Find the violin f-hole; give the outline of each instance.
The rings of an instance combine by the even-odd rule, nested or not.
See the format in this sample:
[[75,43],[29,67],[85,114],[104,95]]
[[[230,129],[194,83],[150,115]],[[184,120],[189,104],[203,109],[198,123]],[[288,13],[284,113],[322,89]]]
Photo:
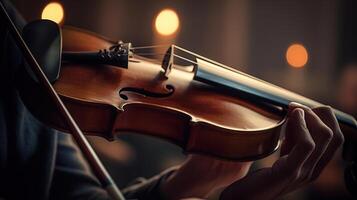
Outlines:
[[125,93],[127,92],[134,93],[147,97],[159,98],[163,98],[171,96],[174,92],[175,90],[174,86],[170,85],[166,85],[165,88],[168,91],[166,92],[161,92],[163,93],[150,91],[143,88],[129,87],[127,87],[120,89],[119,94],[120,97],[125,100],[128,100],[129,98]]

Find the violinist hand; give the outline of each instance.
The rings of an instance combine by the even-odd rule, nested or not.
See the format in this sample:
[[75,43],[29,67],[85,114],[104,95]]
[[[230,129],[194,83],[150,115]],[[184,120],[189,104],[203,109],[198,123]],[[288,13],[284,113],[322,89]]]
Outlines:
[[173,174],[168,178],[162,182],[160,188],[163,195],[166,199],[178,199],[190,197],[197,197],[204,198],[217,189],[227,187],[221,194],[221,200],[246,199],[274,199],[279,196],[292,191],[316,179],[341,144],[342,144],[344,139],[336,119],[330,107],[320,107],[315,109],[311,109],[298,104],[292,103],[289,110],[289,116],[286,131],[286,138],[282,145],[282,154],[272,167],[261,169],[246,176],[252,162],[237,162],[216,160],[208,157],[196,155],[190,156],[182,166]]
[[315,180],[319,175],[323,169],[332,158],[335,152],[343,142],[344,138],[331,108],[329,107],[320,107],[315,109],[311,109],[295,103],[291,103],[289,111],[289,116],[286,129],[286,138],[282,145],[281,153],[281,157],[274,163],[272,167],[261,169],[228,186],[221,194],[221,200],[246,199],[274,199],[297,189]]
[[226,187],[235,181],[245,176],[250,168],[252,162],[239,162],[218,160],[213,158],[201,155],[190,155],[182,165],[169,177],[162,181],[160,187],[161,193],[164,199],[176,200],[180,199],[181,200],[194,197],[197,198],[206,198],[209,194],[217,189]]

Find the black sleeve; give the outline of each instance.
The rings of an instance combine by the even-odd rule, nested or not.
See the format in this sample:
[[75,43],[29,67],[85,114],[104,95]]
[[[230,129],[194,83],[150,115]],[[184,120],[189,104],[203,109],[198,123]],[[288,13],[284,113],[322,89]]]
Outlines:
[[[52,175],[52,180],[50,183],[50,199],[56,200],[60,200],[64,199],[69,200],[73,199],[80,200],[109,200],[110,198],[91,171],[88,165],[80,151],[73,141],[70,135],[58,132],[57,148],[56,148],[53,171],[48,173]],[[124,196],[128,199],[143,199],[148,200],[153,199],[158,200],[162,199],[157,188],[161,180],[171,174],[172,170],[168,170],[159,175],[149,179],[140,179],[126,188],[123,189]],[[11,45],[11,48],[15,48],[17,52],[12,54],[18,55],[14,57],[6,57],[12,67],[0,67],[0,75],[7,75],[7,82],[12,83],[8,79],[13,76],[16,70],[13,66],[18,66],[21,61],[18,56],[21,55],[15,47]],[[12,5],[6,0],[0,0],[3,2],[7,10],[20,31],[21,31],[25,23],[25,21]],[[1,30],[5,30],[4,23],[0,23],[0,43],[1,50],[0,55],[0,60],[2,60],[5,55],[2,49],[7,49],[4,51],[9,51],[8,47],[3,46],[8,33],[7,31],[1,31]],[[4,79],[0,79],[0,83],[5,82]],[[1,151],[1,153],[6,151]]]
[[109,198],[105,190],[102,189],[100,184],[96,178],[92,174],[89,167],[80,152],[78,148],[74,144],[70,135],[62,133],[58,133],[58,141],[54,173],[53,174],[53,179],[51,187],[51,195],[50,199],[56,199],[60,200],[65,199],[69,200],[73,199],[100,200],[109,199]]
[[[56,161],[51,189],[51,199],[57,200],[64,199],[70,200],[72,199],[101,200],[110,199],[105,190],[101,188],[101,185],[91,172],[91,171],[78,148],[74,144],[71,137],[67,134],[59,133],[58,138],[58,144]],[[160,174],[149,179],[138,178],[137,180],[121,191],[127,199],[150,200],[159,200],[162,198],[158,189],[159,182],[169,176],[176,168],[172,168],[165,171]]]

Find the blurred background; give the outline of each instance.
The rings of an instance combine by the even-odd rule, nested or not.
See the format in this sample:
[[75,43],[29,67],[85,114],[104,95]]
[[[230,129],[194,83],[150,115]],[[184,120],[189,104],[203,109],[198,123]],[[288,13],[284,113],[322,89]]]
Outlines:
[[[193,1],[185,0],[105,0],[101,1],[89,0],[67,0],[55,1],[33,0],[11,0],[28,21],[48,17],[63,26],[68,25],[86,29],[112,39],[132,42],[134,46],[174,43],[205,56],[270,82],[324,103],[332,105],[356,116],[357,110],[357,36],[357,2],[353,0],[243,0],[197,0]],[[123,133],[117,141],[111,143],[97,138],[91,138],[91,141],[120,187],[138,177],[150,177],[170,166],[179,164],[185,157],[179,148],[165,142],[149,137]],[[288,196],[283,199],[352,199],[345,190],[343,180],[343,164],[339,156],[337,156],[315,183]],[[256,168],[271,164],[278,155],[273,155],[256,163]]]

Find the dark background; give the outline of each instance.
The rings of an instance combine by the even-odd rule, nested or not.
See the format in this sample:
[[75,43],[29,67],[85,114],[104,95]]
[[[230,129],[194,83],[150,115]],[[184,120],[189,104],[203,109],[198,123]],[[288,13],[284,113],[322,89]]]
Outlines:
[[[106,0],[102,1],[86,0],[63,0],[59,2],[63,5],[65,12],[64,25],[70,25],[90,30],[115,40],[131,41],[135,46],[172,42],[203,55],[268,81],[327,104],[336,105],[336,95],[340,73],[350,63],[356,61],[357,36],[357,2],[353,0],[229,0],[222,1],[202,0],[154,0],[150,1],[136,0]],[[124,146],[123,152],[130,152],[127,159],[115,159],[115,155],[104,154],[100,149],[101,144],[110,145],[102,141],[93,141],[103,159],[120,186],[137,176],[144,176],[149,177],[164,168],[180,162],[183,157],[177,148],[166,143],[149,138],[126,135],[122,137],[123,143],[110,144]],[[164,8],[172,8],[176,11],[180,19],[180,29],[174,36],[164,37],[157,34],[154,29],[153,24],[156,15]],[[286,197],[286,199],[317,198],[325,199],[346,198],[341,181],[333,185],[318,186],[313,186]],[[293,68],[288,65],[285,59],[286,50],[292,43],[300,43],[305,46],[309,54],[309,60],[304,68]],[[13,0],[14,4],[28,21],[40,19],[42,10],[50,1],[36,0]],[[340,181],[341,173],[336,171],[330,171],[330,175]],[[333,194],[324,194],[328,190],[333,190]]]

